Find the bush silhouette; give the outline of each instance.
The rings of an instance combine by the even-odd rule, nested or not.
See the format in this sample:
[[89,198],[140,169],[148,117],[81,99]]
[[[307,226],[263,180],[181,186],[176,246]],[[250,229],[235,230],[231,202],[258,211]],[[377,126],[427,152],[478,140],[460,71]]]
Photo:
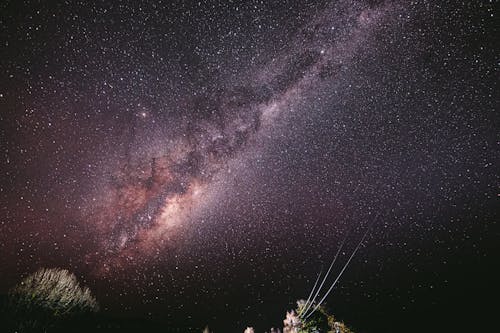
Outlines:
[[97,301],[88,288],[80,286],[75,275],[64,269],[41,269],[24,279],[17,285],[9,291],[7,296],[5,313],[11,327],[22,332],[33,331],[45,331],[50,328],[69,319],[73,319],[79,317],[92,313],[97,312],[99,308]]

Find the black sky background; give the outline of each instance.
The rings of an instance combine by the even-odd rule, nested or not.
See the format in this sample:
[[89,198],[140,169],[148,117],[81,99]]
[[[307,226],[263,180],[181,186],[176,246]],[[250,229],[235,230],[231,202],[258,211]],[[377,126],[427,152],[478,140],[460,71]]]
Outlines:
[[[294,307],[297,299],[306,298],[319,270],[328,266],[344,236],[351,230],[343,261],[368,227],[372,230],[327,303],[335,315],[360,332],[435,332],[459,329],[476,331],[493,323],[497,276],[495,271],[498,245],[498,26],[494,2],[416,1],[342,1],[337,8],[356,8],[353,14],[337,13],[333,1],[178,1],[158,2],[100,1],[92,5],[81,2],[34,2],[6,1],[0,5],[0,142],[2,154],[0,161],[0,293],[4,293],[26,275],[41,267],[63,267],[75,272],[93,290],[107,316],[141,318],[172,327],[203,327],[206,323],[217,332],[236,332],[253,325],[258,332],[281,325],[286,311]],[[206,182],[218,195],[188,222],[170,244],[152,255],[136,252],[134,258],[102,275],[95,271],[100,259],[120,261],[120,253],[103,245],[116,238],[97,233],[98,193],[105,192],[102,186],[125,165],[134,170],[146,169],[171,138],[187,136],[220,120],[227,129],[232,118],[243,119],[262,101],[268,102],[287,100],[271,131],[257,127],[242,144],[224,145],[213,166],[188,164],[211,174]],[[335,43],[349,27],[352,18],[368,7],[389,17],[374,29],[349,58],[340,64],[319,52]],[[325,77],[319,76],[291,103],[287,93],[313,66],[293,61],[311,55],[334,63]],[[272,83],[254,91],[254,74]]]

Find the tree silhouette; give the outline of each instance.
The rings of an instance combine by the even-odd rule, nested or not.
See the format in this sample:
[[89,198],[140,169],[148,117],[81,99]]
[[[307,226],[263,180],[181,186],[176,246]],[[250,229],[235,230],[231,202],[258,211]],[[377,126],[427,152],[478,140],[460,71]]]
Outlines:
[[50,327],[57,325],[58,322],[96,312],[100,309],[95,298],[87,287],[81,287],[75,275],[66,270],[54,268],[56,269],[41,269],[25,278],[8,292],[6,305],[6,309],[11,326],[22,332],[41,330],[45,331]]

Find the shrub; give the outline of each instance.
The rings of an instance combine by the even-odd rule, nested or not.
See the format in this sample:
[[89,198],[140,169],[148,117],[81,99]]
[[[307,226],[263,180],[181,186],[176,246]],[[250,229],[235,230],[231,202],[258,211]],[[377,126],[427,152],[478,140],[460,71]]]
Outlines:
[[98,311],[99,307],[95,298],[87,287],[82,288],[79,284],[75,275],[64,269],[41,269],[36,272],[23,279],[20,283],[10,290],[7,296],[6,311],[10,316],[11,324],[17,329],[21,331],[40,330],[53,326],[62,321]]
[[[306,318],[301,318],[295,313],[302,313],[307,303],[303,300],[299,300],[297,303],[297,309],[287,313],[287,317],[284,322],[285,325],[284,332],[299,333],[353,333],[343,322],[337,321],[335,317],[327,311],[325,307],[321,306],[311,315]],[[314,303],[311,307],[312,309],[316,308]]]

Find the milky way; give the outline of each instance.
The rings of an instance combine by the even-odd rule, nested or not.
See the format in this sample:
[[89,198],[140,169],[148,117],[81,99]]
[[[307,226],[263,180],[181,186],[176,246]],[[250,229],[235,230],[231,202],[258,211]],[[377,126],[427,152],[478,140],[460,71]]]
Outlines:
[[[297,35],[272,62],[261,65],[255,74],[250,73],[232,86],[206,89],[200,97],[187,97],[186,113],[197,115],[187,121],[182,117],[173,121],[182,129],[180,136],[169,138],[170,143],[160,148],[160,152],[149,153],[135,161],[132,153],[126,152],[128,159],[119,172],[110,172],[111,181],[99,188],[98,200],[85,209],[90,212],[84,223],[95,224],[97,232],[114,259],[130,256],[129,250],[136,252],[161,249],[164,243],[172,243],[178,229],[196,218],[192,212],[210,198],[210,186],[219,171],[231,160],[245,153],[246,146],[263,131],[269,130],[273,123],[294,101],[310,91],[319,80],[334,79],[341,66],[349,66],[351,58],[355,56],[361,44],[367,41],[374,29],[387,20],[386,15],[394,15],[394,9],[389,6],[377,6],[369,8],[342,2],[323,9],[320,15],[298,31]],[[137,117],[148,117],[148,113],[140,112]],[[341,28],[334,31],[336,25]]]
[[[199,327],[211,322],[220,331],[237,331],[253,323],[262,331],[280,323],[285,310],[309,290],[319,270],[330,261],[344,235],[350,230],[351,237],[339,259],[345,259],[368,227],[371,232],[329,299],[339,315],[362,329],[386,330],[389,319],[401,318],[394,331],[407,331],[412,315],[438,309],[449,308],[450,318],[455,316],[454,297],[465,282],[485,273],[496,231],[497,151],[498,70],[494,5],[490,2],[392,1],[260,1],[125,1],[88,3],[28,4],[8,0],[0,5],[1,46],[0,113],[1,171],[0,252],[9,254],[0,267],[2,292],[24,275],[43,266],[60,266],[75,272],[89,283],[106,312],[132,314],[169,323]],[[476,290],[463,297],[471,299],[484,293]]]

